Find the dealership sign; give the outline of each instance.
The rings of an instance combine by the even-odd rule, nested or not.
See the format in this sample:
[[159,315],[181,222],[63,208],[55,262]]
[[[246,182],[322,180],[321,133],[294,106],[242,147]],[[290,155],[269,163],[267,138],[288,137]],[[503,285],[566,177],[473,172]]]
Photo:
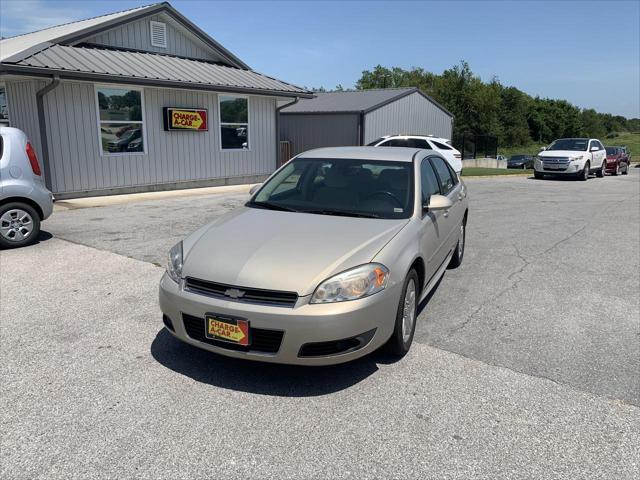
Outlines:
[[207,109],[190,109],[171,107],[164,107],[164,129],[167,131],[179,130],[200,131],[208,131],[207,114]]

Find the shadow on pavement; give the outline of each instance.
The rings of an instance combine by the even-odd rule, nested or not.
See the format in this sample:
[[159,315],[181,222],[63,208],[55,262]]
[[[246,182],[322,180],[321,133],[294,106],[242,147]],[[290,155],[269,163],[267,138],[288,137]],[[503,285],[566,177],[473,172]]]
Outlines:
[[367,378],[378,370],[378,364],[389,364],[395,362],[396,358],[381,352],[375,352],[363,358],[345,364],[322,367],[310,367],[264,363],[227,357],[203,350],[180,341],[163,328],[156,336],[150,348],[152,356],[162,365],[176,372],[189,377],[197,381],[222,388],[264,395],[295,397],[320,396],[336,392],[352,386]]

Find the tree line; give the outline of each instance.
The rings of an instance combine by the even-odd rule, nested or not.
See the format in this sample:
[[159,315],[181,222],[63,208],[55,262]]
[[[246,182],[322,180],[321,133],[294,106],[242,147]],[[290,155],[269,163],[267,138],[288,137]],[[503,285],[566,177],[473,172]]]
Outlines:
[[[568,137],[588,137],[605,138],[614,136],[618,132],[640,132],[640,118],[628,119],[622,116],[597,112],[593,109],[581,109],[564,100],[533,97],[514,87],[504,87],[496,76],[490,82],[484,82],[473,73],[467,62],[463,61],[438,75],[417,67],[407,70],[398,67],[388,68],[378,65],[372,70],[365,70],[355,85],[356,89],[403,87],[416,87],[445,107],[455,116],[454,131],[456,136],[472,134],[497,136],[500,146],[522,146],[534,143],[548,143],[557,138]],[[335,89],[343,90],[340,85]]]

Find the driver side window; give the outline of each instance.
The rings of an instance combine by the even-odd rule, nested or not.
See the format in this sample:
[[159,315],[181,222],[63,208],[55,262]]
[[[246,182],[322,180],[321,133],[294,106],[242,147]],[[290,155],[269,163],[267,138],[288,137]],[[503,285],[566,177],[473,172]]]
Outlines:
[[421,180],[422,202],[423,205],[428,203],[431,195],[440,194],[439,185],[432,166],[428,158],[422,159],[421,168]]

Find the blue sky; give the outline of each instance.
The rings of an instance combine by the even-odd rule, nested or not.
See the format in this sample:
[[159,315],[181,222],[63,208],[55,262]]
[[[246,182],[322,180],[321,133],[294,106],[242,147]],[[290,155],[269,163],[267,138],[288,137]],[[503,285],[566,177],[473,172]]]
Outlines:
[[[474,72],[487,81],[495,74],[504,85],[515,86],[532,95],[566,99],[580,107],[640,118],[640,0],[620,1],[415,1],[411,2],[367,1],[214,1],[174,0],[171,4],[256,70],[299,85],[332,88],[338,84],[352,88],[362,71],[378,65],[409,68],[415,65],[438,74],[463,59],[469,62]],[[143,5],[151,1],[111,1],[0,0],[0,29],[4,37],[48,26]]]

